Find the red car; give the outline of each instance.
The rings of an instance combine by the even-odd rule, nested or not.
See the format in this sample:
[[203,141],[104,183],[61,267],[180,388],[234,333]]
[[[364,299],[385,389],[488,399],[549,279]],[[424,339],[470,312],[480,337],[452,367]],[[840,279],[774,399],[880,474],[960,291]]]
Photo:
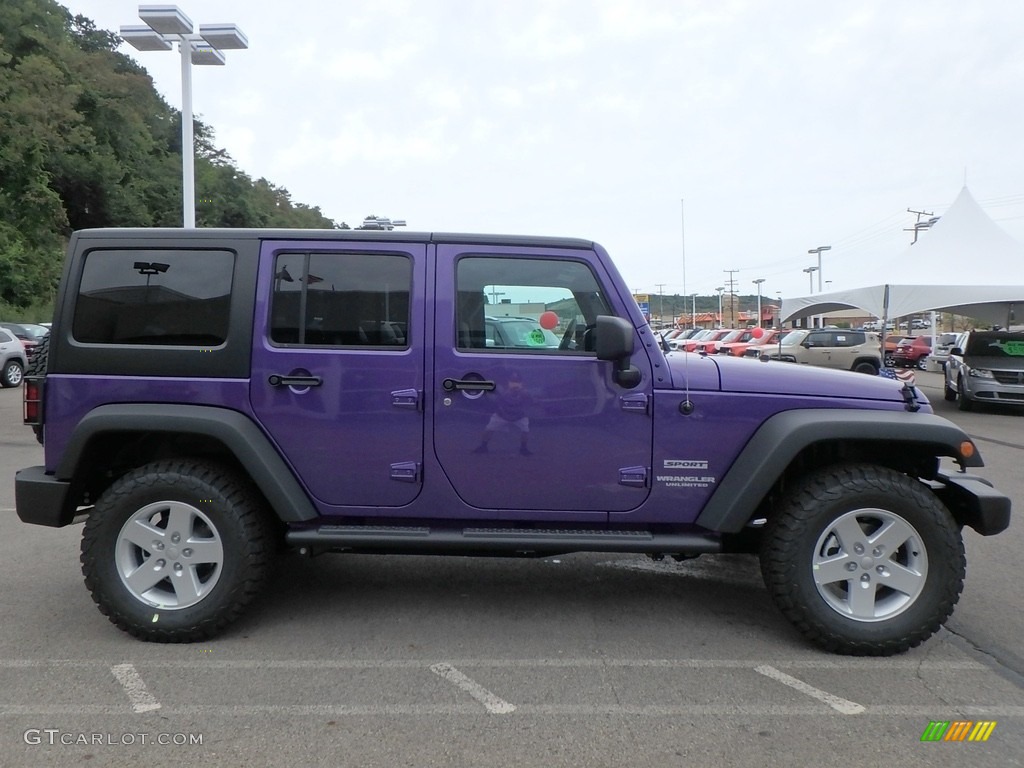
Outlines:
[[[698,339],[693,339],[686,341],[682,347],[688,352],[700,351],[710,342],[714,342],[719,341],[729,334],[733,332],[733,329],[717,329],[710,332],[709,334]],[[710,353],[715,352],[714,348],[706,350]]]
[[732,342],[722,343],[718,349],[718,354],[728,354],[734,356],[741,357],[745,356],[746,350],[752,346],[777,343],[780,334],[780,330],[770,329],[764,329],[760,338],[754,338],[752,331],[748,332],[750,334],[748,338],[742,338]]
[[892,354],[893,363],[899,366],[916,367],[924,370],[926,359],[931,352],[932,336],[917,336],[915,337],[906,337],[899,341]]

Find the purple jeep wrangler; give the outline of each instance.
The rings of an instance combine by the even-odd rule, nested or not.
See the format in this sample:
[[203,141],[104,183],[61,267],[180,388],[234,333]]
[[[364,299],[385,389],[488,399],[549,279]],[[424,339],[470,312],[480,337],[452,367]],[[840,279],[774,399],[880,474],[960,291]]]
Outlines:
[[[86,584],[101,611],[118,627],[144,640],[188,643],[222,632],[257,595],[279,551],[544,556],[577,551],[632,553],[680,558],[717,553],[758,553],[767,588],[781,610],[807,638],[832,652],[881,655],[905,651],[930,637],[954,610],[966,571],[961,526],[991,536],[1009,526],[1010,500],[964,469],[983,465],[976,446],[960,428],[933,414],[925,397],[893,379],[737,358],[670,352],[661,346],[602,246],[579,239],[355,231],[125,229],[78,231],[71,240],[51,335],[26,374],[25,413],[45,447],[45,464],[17,473],[17,514],[26,523],[58,527],[85,520],[80,556]],[[503,316],[537,322],[511,342],[494,331]],[[939,471],[942,456],[961,467],[949,476]]]

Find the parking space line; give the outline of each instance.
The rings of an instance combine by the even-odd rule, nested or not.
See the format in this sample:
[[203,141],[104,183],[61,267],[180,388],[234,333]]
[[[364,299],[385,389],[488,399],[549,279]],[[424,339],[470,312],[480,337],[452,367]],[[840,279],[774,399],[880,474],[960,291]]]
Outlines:
[[760,665],[754,668],[758,673],[777,681],[824,703],[843,714],[851,715],[865,712],[864,706],[818,689],[769,665]]
[[161,705],[147,689],[144,682],[133,664],[128,663],[111,666],[110,671],[125,690],[135,713],[142,713],[160,709]]
[[435,674],[452,683],[481,703],[490,714],[507,714],[516,710],[515,706],[507,702],[481,686],[451,665],[444,663],[430,665],[430,670]]
[[[746,704],[742,703],[655,705],[609,703],[583,704],[563,704],[516,704],[510,713],[517,717],[549,716],[570,717],[627,716],[660,718],[697,717],[811,717],[827,719],[846,716],[819,704]],[[287,716],[300,718],[314,716],[379,716],[384,717],[481,716],[479,705],[400,704],[172,704],[161,707],[160,717],[190,716],[245,717],[265,715]],[[937,703],[929,705],[874,705],[866,707],[857,717],[900,717],[934,719],[938,710],[944,717],[979,718],[994,720],[1024,719],[1024,707],[1015,705],[954,705]],[[78,716],[87,715],[124,717],[125,705],[56,705],[8,704],[0,703],[0,717],[55,716]]]

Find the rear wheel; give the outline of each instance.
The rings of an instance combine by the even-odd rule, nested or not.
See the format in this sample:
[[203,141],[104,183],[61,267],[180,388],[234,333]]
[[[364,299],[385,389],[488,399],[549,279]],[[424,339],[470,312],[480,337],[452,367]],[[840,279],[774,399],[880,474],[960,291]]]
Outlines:
[[268,573],[275,549],[274,530],[269,512],[248,483],[216,464],[186,461],[161,461],[138,468],[115,482],[101,497],[87,520],[81,545],[81,561],[86,584],[101,611],[119,628],[144,640],[160,642],[189,642],[211,638],[237,618],[258,593]]
[[871,375],[878,375],[879,369],[877,365],[869,361],[860,361],[854,365],[852,370],[855,372],[863,373]]
[[855,655],[888,655],[903,652],[930,637],[950,615],[962,589],[966,560],[959,530],[949,511],[920,483],[896,471],[877,466],[856,464],[830,467],[807,478],[769,524],[762,543],[761,564],[764,580],[777,606],[806,637],[829,651]]

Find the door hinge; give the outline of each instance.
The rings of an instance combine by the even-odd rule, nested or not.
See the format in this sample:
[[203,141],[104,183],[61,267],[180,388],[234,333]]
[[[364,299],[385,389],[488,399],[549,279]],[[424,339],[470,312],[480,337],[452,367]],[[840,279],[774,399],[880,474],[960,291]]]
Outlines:
[[648,468],[644,467],[627,467],[619,469],[619,484],[634,487],[647,487],[648,473]]
[[420,462],[400,462],[391,464],[390,469],[390,475],[391,479],[403,482],[408,482],[412,483],[419,482],[421,466]]

